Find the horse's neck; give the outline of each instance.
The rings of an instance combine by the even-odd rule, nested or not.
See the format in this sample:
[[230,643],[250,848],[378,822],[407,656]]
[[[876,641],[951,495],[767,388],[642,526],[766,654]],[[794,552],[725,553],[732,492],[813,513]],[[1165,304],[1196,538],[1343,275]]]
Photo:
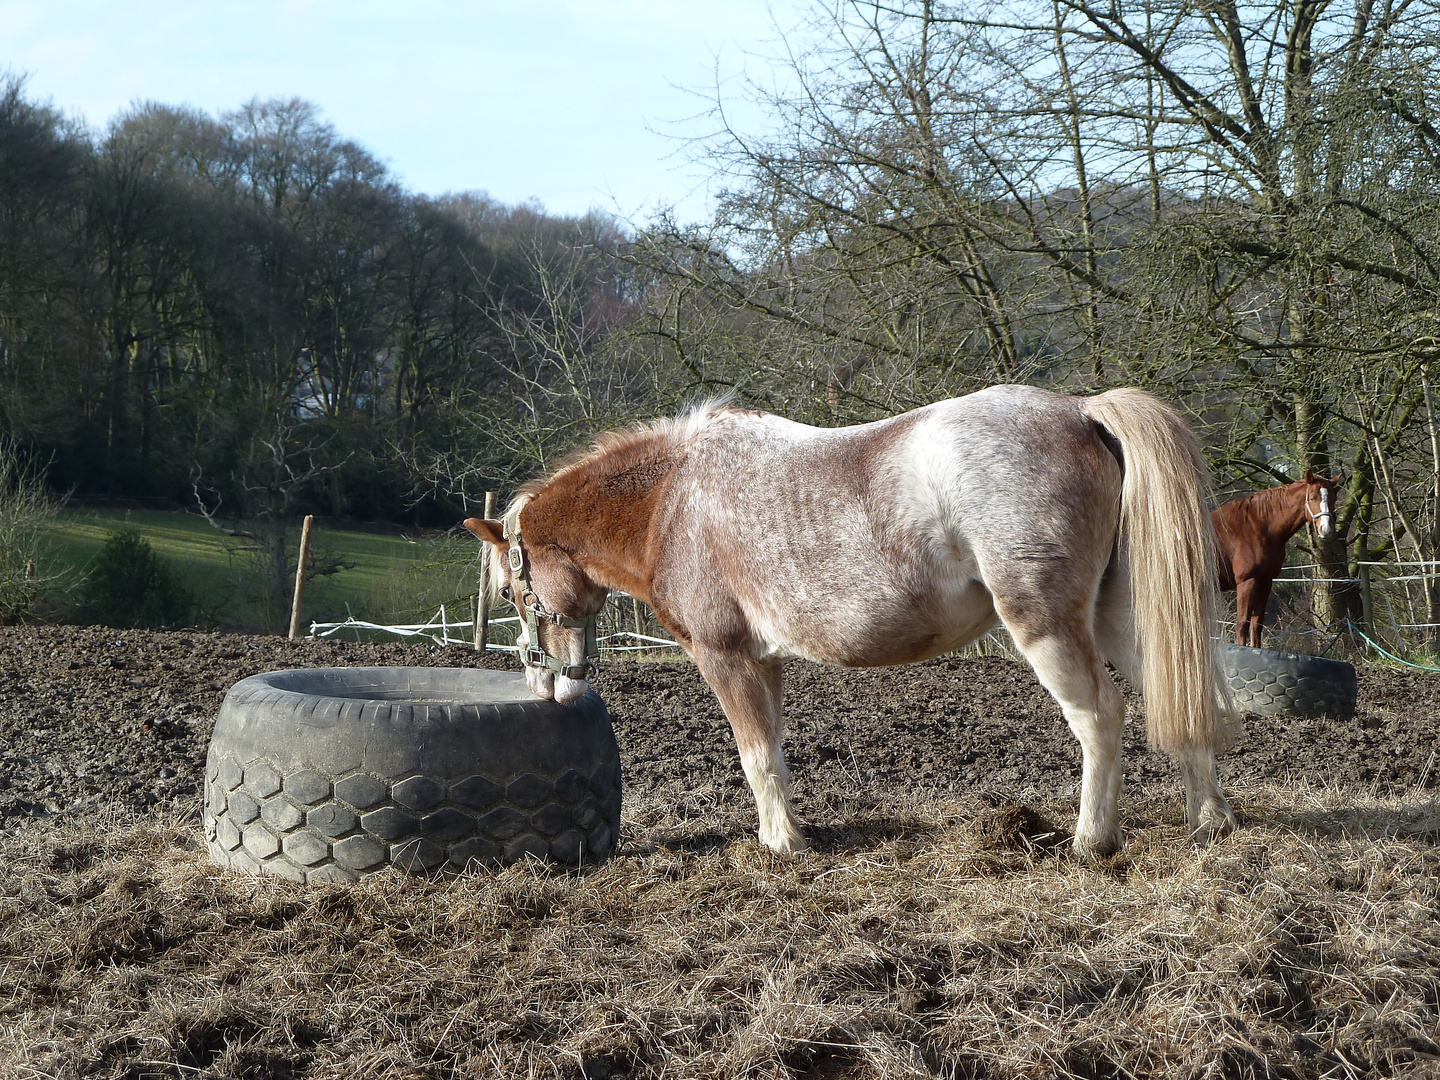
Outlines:
[[609,589],[624,591],[648,603],[655,553],[650,550],[651,528],[684,451],[676,440],[661,433],[649,433],[629,445],[604,450],[560,472],[530,500],[525,509],[525,536],[541,542],[552,543],[564,551],[597,583]]
[[1278,488],[1269,489],[1256,493],[1258,508],[1270,534],[1285,542],[1304,526],[1308,518],[1306,505],[1309,486],[1301,482]]

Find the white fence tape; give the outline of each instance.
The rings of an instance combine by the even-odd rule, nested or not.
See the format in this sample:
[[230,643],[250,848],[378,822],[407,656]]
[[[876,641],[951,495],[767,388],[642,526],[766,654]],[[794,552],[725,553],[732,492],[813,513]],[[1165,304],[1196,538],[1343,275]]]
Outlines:
[[[441,605],[434,617],[423,623],[384,624],[348,617],[344,621],[311,622],[310,637],[329,638],[346,631],[361,631],[391,634],[401,638],[426,638],[440,645],[473,645],[473,619],[459,621],[448,619],[445,605]],[[679,649],[678,643],[667,638],[649,635],[638,630],[618,630],[598,637],[602,653],[616,654]],[[1433,580],[1440,575],[1440,562],[1397,561],[1393,562],[1360,562],[1358,566],[1379,568],[1420,567],[1431,573],[1395,575],[1372,575],[1371,587]],[[970,648],[1016,656],[1005,635],[991,632]],[[1324,578],[1287,576],[1274,579],[1275,584],[1314,584],[1319,583],[1364,585],[1360,578]],[[1425,622],[1399,622],[1392,611],[1388,625],[1393,631],[1440,629],[1440,624]],[[626,594],[613,593],[610,598],[618,607],[611,618],[612,626],[627,616],[617,609],[632,598]],[[1333,628],[1320,627],[1311,629],[1287,628],[1284,632],[1290,636],[1333,633]],[[1316,563],[1285,566],[1281,572],[1290,574],[1323,568]],[[517,625],[518,615],[490,617],[489,626]],[[487,651],[516,652],[516,647],[487,641]],[[1219,623],[1229,632],[1229,621],[1223,620]]]
[[[424,623],[384,624],[348,617],[344,621],[321,622],[315,621],[310,624],[309,636],[319,638],[329,638],[347,631],[382,632],[405,638],[424,637],[440,645],[473,645],[474,623],[472,619],[453,621],[447,617],[445,605],[441,605],[434,617]],[[635,652],[680,648],[676,641],[627,630],[618,631],[597,637],[601,652]],[[491,617],[488,621],[490,626],[520,623],[519,616]],[[487,642],[487,651],[518,652],[516,646]],[[639,644],[620,645],[613,643],[622,638]],[[616,598],[631,599],[627,596],[615,594]]]

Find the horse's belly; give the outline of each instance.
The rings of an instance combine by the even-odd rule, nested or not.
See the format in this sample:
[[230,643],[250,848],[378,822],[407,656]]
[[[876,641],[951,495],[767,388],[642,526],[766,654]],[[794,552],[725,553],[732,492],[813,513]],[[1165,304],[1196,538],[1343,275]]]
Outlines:
[[996,623],[997,618],[989,592],[980,581],[969,581],[956,587],[939,590],[918,603],[888,605],[880,596],[867,596],[863,605],[838,604],[828,612],[808,612],[809,617],[797,618],[795,612],[752,620],[766,656],[803,659],[844,667],[879,667],[917,662],[950,652],[971,643]]

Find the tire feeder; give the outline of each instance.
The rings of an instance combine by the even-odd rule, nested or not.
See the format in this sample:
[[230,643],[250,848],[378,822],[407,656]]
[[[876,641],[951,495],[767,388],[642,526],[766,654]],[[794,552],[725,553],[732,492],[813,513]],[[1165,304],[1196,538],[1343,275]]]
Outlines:
[[1223,643],[1218,648],[1226,680],[1236,704],[1242,710],[1267,716],[1327,716],[1340,721],[1354,717],[1359,683],[1354,666],[1347,662],[1274,650]]
[[221,706],[207,754],[202,822],[210,857],[218,865],[305,882],[351,882],[392,865],[417,873],[462,870],[474,864],[504,864],[532,856],[570,865],[597,863],[613,850],[619,831],[621,780],[618,748],[605,705],[593,690],[568,707],[534,697],[521,674],[466,668],[332,668],[272,672],[248,677],[233,686]]

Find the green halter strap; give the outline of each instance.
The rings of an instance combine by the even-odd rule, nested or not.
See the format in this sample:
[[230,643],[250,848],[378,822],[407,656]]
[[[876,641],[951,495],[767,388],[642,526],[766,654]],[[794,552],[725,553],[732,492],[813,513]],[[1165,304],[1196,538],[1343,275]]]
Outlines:
[[[571,679],[584,680],[597,670],[599,657],[598,640],[598,613],[578,619],[547,611],[528,580],[527,565],[520,542],[520,528],[517,514],[512,530],[508,521],[505,528],[505,536],[509,541],[507,560],[516,584],[516,592],[512,602],[525,620],[528,632],[529,645],[521,646],[519,651],[521,662],[528,666],[544,668]],[[546,651],[540,643],[539,625],[542,620],[561,627],[585,630],[585,663],[576,665],[567,665]]]

